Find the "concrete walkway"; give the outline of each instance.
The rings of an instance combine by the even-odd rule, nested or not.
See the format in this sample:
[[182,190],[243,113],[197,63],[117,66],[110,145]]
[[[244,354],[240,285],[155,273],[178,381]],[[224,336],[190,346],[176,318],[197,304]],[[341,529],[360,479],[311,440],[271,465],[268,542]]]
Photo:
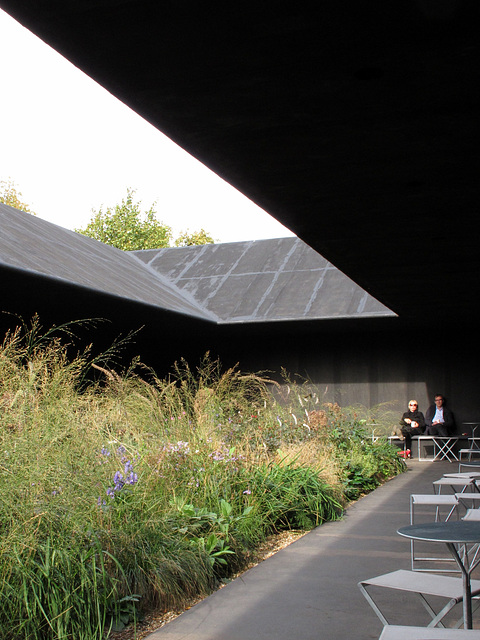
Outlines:
[[[426,462],[408,461],[408,470],[350,507],[342,521],[324,524],[247,572],[148,637],[148,640],[321,640],[377,640],[383,626],[357,588],[358,581],[401,568],[410,569],[410,542],[396,533],[398,528],[409,523],[409,496],[413,493],[433,493],[432,482],[446,473],[457,471],[457,465],[446,462]],[[387,606],[391,600],[392,624],[427,625],[429,618],[423,607],[409,596],[390,591]]]

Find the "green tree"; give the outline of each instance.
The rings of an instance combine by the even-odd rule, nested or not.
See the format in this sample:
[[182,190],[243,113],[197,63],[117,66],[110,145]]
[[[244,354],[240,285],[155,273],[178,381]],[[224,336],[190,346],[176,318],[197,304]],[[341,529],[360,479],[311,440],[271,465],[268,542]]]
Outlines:
[[4,182],[4,180],[0,181],[0,203],[2,203],[13,207],[17,209],[33,215],[37,215],[30,208],[29,206],[21,201],[22,193],[17,188],[14,182],[10,178]]
[[175,241],[175,246],[180,247],[198,245],[213,244],[215,241],[203,228],[198,231],[191,232],[187,231],[189,230],[181,232],[177,239]]
[[[153,249],[169,247],[172,240],[172,231],[170,227],[157,219],[154,203],[147,212],[141,213],[141,203],[134,201],[135,190],[127,188],[127,195],[120,205],[108,208],[104,212],[101,207],[98,211],[92,210],[93,216],[85,229],[75,229],[76,232],[82,234],[123,250],[138,250]],[[214,243],[214,239],[203,228],[198,231],[189,232],[188,230],[181,233],[174,243],[177,247],[184,246],[201,245]]]
[[92,210],[94,215],[85,229],[75,229],[76,232],[85,235],[122,250],[135,250],[154,249],[168,247],[172,238],[171,228],[157,219],[153,204],[148,211],[142,213],[139,202],[134,201],[135,190],[127,189],[127,197],[113,208],[107,208],[104,212],[101,207],[98,211]]

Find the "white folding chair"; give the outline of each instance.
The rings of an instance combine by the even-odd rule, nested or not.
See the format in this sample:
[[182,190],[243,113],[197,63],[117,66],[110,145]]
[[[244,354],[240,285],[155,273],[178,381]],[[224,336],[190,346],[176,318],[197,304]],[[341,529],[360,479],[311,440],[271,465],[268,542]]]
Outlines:
[[480,514],[480,493],[476,492],[476,493],[469,492],[467,493],[459,493],[461,494],[456,493],[455,496],[458,499],[459,503],[467,509],[479,510]]
[[[432,619],[427,627],[443,626],[442,620],[455,606],[463,601],[463,578],[422,573],[404,570],[399,570],[381,575],[358,583],[358,587],[376,614],[384,625],[390,624],[370,592],[377,593],[379,588],[398,590],[415,594],[419,596],[423,605]],[[432,605],[426,597],[447,599],[447,603],[438,611],[434,610]],[[472,580],[472,596],[480,595],[480,580]],[[461,617],[459,624],[464,621]]]
[[[476,471],[468,471],[464,472],[455,472],[443,474],[443,477],[446,478],[452,477],[455,478],[472,478],[479,479],[480,477],[480,472]],[[479,452],[480,454],[480,449]]]
[[473,469],[475,468],[478,470],[480,467],[480,460],[476,459],[476,460],[466,460],[459,459],[458,471],[461,472],[463,467],[464,468],[469,468]]
[[463,448],[459,450],[459,462],[463,462],[465,461],[469,462],[472,460],[472,456],[476,456],[480,455],[480,450],[477,446],[475,449],[471,448],[465,449],[467,448]]
[[473,492],[478,491],[478,488],[476,484],[476,477],[467,474],[466,476],[453,475],[444,476],[438,480],[434,481],[433,485],[435,493],[442,494],[442,487],[450,487],[455,494],[455,492],[464,493],[469,489]]
[[462,517],[462,520],[469,520],[480,521],[480,509],[476,508],[474,509],[467,509],[466,515]]
[[[459,502],[455,495],[423,494],[411,494],[410,499],[410,524],[415,524],[415,506],[435,506],[435,521],[443,520],[448,521],[456,510],[458,506]],[[449,555],[441,556],[417,556],[415,552],[415,540],[411,539],[410,543],[411,549],[411,567],[412,571],[438,571],[438,568],[416,568],[414,563],[427,561],[444,562],[455,562],[453,558]],[[440,511],[442,507],[446,507],[447,513],[446,517],[441,518]],[[441,571],[450,572],[457,572],[458,568],[453,569],[444,569]]]
[[418,627],[401,626],[393,625],[385,626],[378,640],[480,640],[480,630],[451,629],[433,629]]

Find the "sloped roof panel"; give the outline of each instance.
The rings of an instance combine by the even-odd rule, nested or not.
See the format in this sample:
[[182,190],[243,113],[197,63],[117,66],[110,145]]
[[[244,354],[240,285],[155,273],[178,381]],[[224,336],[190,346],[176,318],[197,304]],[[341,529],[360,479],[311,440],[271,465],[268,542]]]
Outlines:
[[289,238],[131,252],[125,252],[0,204],[0,264],[13,268],[118,297],[221,324],[378,317],[395,315],[298,238]]
[[11,267],[43,275],[97,291],[144,303],[172,311],[210,320],[217,320],[184,292],[181,292],[160,273],[149,269],[133,255],[45,221],[0,203],[0,262]]
[[170,280],[182,291],[186,291],[204,308],[218,317],[220,323],[258,322],[392,316],[396,315],[373,298],[321,256],[298,238],[276,239],[168,249],[133,253],[150,267]]

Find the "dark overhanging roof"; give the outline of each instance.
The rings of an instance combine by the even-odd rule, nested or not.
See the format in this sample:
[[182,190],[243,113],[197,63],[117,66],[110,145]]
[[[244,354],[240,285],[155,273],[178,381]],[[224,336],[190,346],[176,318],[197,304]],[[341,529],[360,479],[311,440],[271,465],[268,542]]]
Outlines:
[[[83,289],[82,294],[104,299],[117,298],[126,305],[143,305],[146,309],[179,314],[216,324],[246,323],[394,317],[392,313],[296,237],[291,238],[133,252],[124,252],[7,206],[0,203],[0,272],[17,272],[17,281],[32,279],[41,280],[46,296],[54,284]],[[4,288],[2,305],[11,311],[8,290]],[[146,320],[145,309],[138,319],[138,325]],[[106,311],[99,302],[97,316]]]
[[475,319],[480,311],[478,294],[480,257],[477,247],[480,224],[478,213],[478,166],[480,87],[478,69],[480,5],[477,0],[368,0],[358,3],[271,3],[199,3],[144,0],[95,0],[73,3],[62,0],[0,0],[3,8],[171,138],[260,205],[369,292],[401,316],[414,319],[434,307],[435,322]]

